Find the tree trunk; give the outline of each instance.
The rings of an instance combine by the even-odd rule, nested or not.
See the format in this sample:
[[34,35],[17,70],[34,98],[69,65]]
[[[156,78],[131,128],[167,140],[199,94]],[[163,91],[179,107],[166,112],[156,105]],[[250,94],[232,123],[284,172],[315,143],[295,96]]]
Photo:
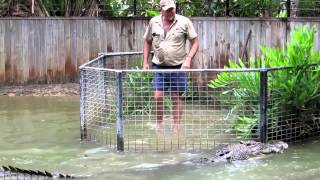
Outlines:
[[99,8],[99,3],[95,0],[90,0],[88,1],[87,2],[87,7],[88,9],[85,14],[87,16],[94,16],[98,13],[99,9],[98,6]]
[[290,17],[298,17],[298,10],[299,4],[299,0],[291,0],[291,5],[290,6],[291,8],[290,13]]
[[35,6],[36,10],[34,11],[38,12],[38,16],[50,16],[50,15],[47,10],[42,1],[43,0],[37,0]]
[[34,0],[32,0],[31,15],[32,14],[33,16],[34,12],[34,2],[35,4]]
[[70,8],[71,10],[70,5],[71,5],[70,0],[65,0],[64,3],[64,7],[65,17],[69,17],[70,15]]
[[98,4],[97,0],[77,0],[79,1],[75,1],[72,7],[73,7],[73,16],[94,16],[98,13],[99,9],[99,2]]

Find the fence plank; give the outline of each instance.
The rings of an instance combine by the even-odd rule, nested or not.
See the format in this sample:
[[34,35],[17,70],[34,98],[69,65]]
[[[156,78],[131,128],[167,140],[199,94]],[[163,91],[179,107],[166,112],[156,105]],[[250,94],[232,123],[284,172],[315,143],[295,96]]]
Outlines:
[[8,62],[6,63],[8,68],[7,76],[5,76],[9,78],[6,78],[9,83],[12,84],[14,81],[14,74],[15,70],[14,69],[16,65],[15,64],[16,59],[16,55],[14,51],[15,47],[15,41],[16,37],[14,33],[16,31],[15,24],[14,22],[13,24],[13,20],[10,20],[10,24],[9,28],[10,28],[8,35],[9,34],[11,44],[10,42],[9,52],[10,50],[10,56],[7,60]]
[[[22,46],[21,51],[22,51],[21,55],[22,55],[20,60],[21,62],[20,64],[22,65],[21,70],[21,79],[22,83],[27,82],[29,73],[29,69],[30,69],[29,65],[33,64],[33,60],[31,59],[29,59],[29,54],[33,53],[34,49],[28,49],[29,43],[30,42],[32,42],[32,29],[29,29],[29,26],[33,25],[33,22],[27,23],[26,21],[22,21],[22,31],[20,32],[30,32],[22,35]],[[30,41],[29,39],[30,36]]]
[[41,27],[39,20],[33,22],[32,26],[29,26],[30,30],[32,29],[32,30],[31,36],[29,42],[30,48],[33,48],[33,52],[32,50],[30,54],[29,52],[29,61],[31,61],[30,65],[28,81],[32,83],[40,82],[41,81],[40,76],[41,67],[40,66],[42,57],[41,56],[42,52],[41,51],[41,46],[43,46],[41,40],[41,31],[42,31]]
[[22,33],[23,22],[22,20],[18,20],[15,24],[16,28],[15,35],[15,49],[12,49],[15,54],[14,71],[14,77],[13,81],[17,81],[19,83],[23,83],[23,70],[25,63],[22,61],[24,61],[23,54],[23,39],[24,35]]
[[57,46],[58,52],[57,56],[57,60],[59,63],[58,69],[57,70],[58,82],[60,83],[65,81],[65,68],[66,50],[65,52],[66,47],[65,30],[64,25],[65,25],[63,20],[59,20],[58,25],[58,32],[57,36],[58,36]]
[[53,28],[52,25],[53,21],[46,21],[45,40],[45,52],[46,52],[45,56],[46,60],[45,62],[46,66],[45,70],[46,70],[45,74],[46,78],[45,78],[48,83],[52,83],[53,73],[53,69],[52,65],[53,59],[53,53],[55,52],[52,46],[53,46],[53,42],[52,35]]
[[[91,54],[92,54],[92,57],[94,57],[97,55],[93,53],[91,53],[90,47],[92,45],[90,44],[91,38],[90,40],[91,36],[90,31],[89,32],[90,21],[86,21],[85,23],[85,27],[84,25],[82,31],[83,37],[82,46],[83,56],[83,60],[81,61],[86,62],[88,61],[92,58],[90,58]],[[77,68],[79,67],[77,66],[82,64],[80,61],[80,63],[79,65],[78,63],[76,68]]]
[[82,51],[78,45],[79,45],[77,37],[77,31],[79,31],[79,29],[77,27],[77,21],[73,20],[75,21],[70,21],[70,48],[70,59],[67,59],[65,67],[65,71],[67,79],[70,80],[74,78],[72,73],[75,65],[76,67],[77,65],[77,56],[78,52],[77,49],[79,49],[79,51]]
[[52,71],[51,82],[56,83],[58,81],[59,77],[58,73],[59,63],[58,52],[59,54],[58,41],[58,30],[59,32],[58,25],[58,20],[54,22],[52,20],[52,29],[53,29],[51,38],[52,40],[52,47],[51,45],[53,51],[51,52],[52,58],[51,63]]
[[40,48],[39,55],[39,59],[35,62],[38,62],[39,63],[34,65],[36,71],[39,71],[39,76],[40,82],[45,83],[47,82],[47,64],[48,58],[46,54],[46,33],[46,21],[38,20],[38,26],[37,26],[39,30],[38,32],[40,36],[39,41],[39,50]]
[[4,84],[5,78],[5,61],[6,57],[5,46],[5,34],[6,24],[4,23],[0,23],[0,85],[3,84]]
[[63,23],[64,33],[62,37],[63,37],[64,43],[64,55],[65,59],[63,61],[63,70],[64,76],[65,74],[64,80],[68,82],[73,82],[71,77],[70,76],[67,71],[67,66],[70,61],[71,63],[71,35],[70,26],[71,28],[70,21],[68,20],[64,20]]

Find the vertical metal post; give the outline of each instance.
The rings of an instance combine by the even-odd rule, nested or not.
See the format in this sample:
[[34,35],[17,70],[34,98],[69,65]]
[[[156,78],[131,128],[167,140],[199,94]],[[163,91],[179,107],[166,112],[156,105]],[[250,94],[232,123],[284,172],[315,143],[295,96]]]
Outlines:
[[[103,108],[104,110],[103,114],[107,114],[108,112],[108,108],[110,108],[110,104],[107,102],[109,101],[108,94],[111,92],[108,92],[108,88],[109,78],[110,78],[108,73],[108,71],[103,71],[103,87],[104,97]],[[106,61],[108,60],[106,55],[102,57],[103,63],[103,67],[104,69],[107,68],[107,64]],[[104,119],[106,122],[110,119],[106,119],[106,116],[104,116]]]
[[268,76],[267,78],[268,71],[266,70],[262,70],[260,73],[260,121],[259,125],[260,133],[260,140],[262,143],[266,143],[267,141],[267,102],[268,94],[267,94]]
[[291,0],[287,0],[287,9],[286,7],[287,11],[287,17],[290,17],[291,15]]
[[124,134],[123,129],[124,123],[122,107],[122,72],[116,72],[116,107],[117,117],[116,121],[117,131],[117,150],[120,151],[124,151]]
[[85,111],[86,97],[86,93],[85,70],[80,68],[80,102],[80,125],[81,141],[82,141],[87,138],[87,123],[85,117]]

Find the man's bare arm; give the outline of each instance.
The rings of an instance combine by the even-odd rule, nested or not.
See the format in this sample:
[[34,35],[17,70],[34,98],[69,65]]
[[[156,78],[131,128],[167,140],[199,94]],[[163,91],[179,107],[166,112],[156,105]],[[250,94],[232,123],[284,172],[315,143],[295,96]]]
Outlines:
[[183,63],[181,68],[184,69],[190,69],[191,67],[191,61],[197,52],[199,48],[199,41],[197,36],[196,38],[192,39],[191,42],[191,46],[190,50],[185,59],[184,63]]
[[144,41],[143,52],[143,68],[144,70],[149,69],[149,67],[148,60],[151,47],[152,43],[152,42],[145,39]]

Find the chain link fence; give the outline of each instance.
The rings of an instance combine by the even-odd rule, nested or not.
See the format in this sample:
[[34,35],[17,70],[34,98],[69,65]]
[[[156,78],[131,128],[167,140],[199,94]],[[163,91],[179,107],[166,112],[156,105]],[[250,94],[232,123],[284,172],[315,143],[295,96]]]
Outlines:
[[[108,145],[112,149],[140,152],[149,151],[201,150],[210,149],[220,143],[235,142],[240,140],[251,139],[263,142],[271,140],[284,140],[288,142],[302,139],[308,136],[318,135],[320,131],[319,125],[320,121],[319,106],[304,110],[306,112],[289,111],[287,107],[281,107],[284,89],[274,79],[290,72],[290,68],[258,69],[200,69],[178,70],[140,70],[138,65],[142,63],[141,53],[136,53],[119,53],[103,54],[94,60],[80,67],[81,111],[81,139]],[[176,92],[166,91],[163,103],[163,127],[157,129],[157,110],[152,87],[154,73],[162,73],[170,76],[175,73],[183,73],[188,77],[187,90],[180,93],[181,106],[182,112],[179,132],[174,132],[175,112],[173,105],[174,101],[171,97]],[[310,69],[309,73],[314,73],[314,69]],[[169,83],[169,87],[174,85]]]

